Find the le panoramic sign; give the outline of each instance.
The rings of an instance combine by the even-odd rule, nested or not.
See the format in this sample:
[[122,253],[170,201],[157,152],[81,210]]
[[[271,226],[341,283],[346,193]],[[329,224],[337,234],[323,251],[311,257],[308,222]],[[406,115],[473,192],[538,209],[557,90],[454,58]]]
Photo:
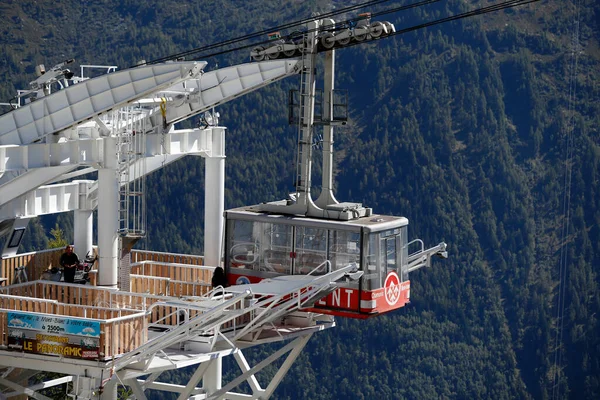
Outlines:
[[69,318],[51,315],[20,312],[8,312],[8,350],[20,351],[38,354],[56,355],[65,357],[87,359],[97,359],[99,355],[100,322],[74,318]]

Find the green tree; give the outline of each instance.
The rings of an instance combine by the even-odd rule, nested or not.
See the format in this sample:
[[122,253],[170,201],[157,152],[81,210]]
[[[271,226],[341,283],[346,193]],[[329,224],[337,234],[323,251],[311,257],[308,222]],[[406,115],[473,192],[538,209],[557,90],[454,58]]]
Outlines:
[[48,247],[51,248],[58,248],[65,247],[68,243],[64,235],[64,233],[62,229],[56,223],[55,228],[54,228],[50,230],[50,233],[52,237],[48,242]]

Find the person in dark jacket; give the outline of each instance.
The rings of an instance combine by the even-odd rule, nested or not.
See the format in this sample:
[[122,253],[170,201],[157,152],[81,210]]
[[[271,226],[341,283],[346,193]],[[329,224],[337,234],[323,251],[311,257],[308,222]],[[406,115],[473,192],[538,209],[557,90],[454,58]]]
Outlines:
[[223,268],[219,266],[215,268],[212,279],[212,287],[214,288],[218,286],[226,287],[227,285],[227,281],[224,272]]
[[74,283],[74,279],[77,265],[81,262],[80,261],[76,253],[73,252],[73,246],[67,245],[65,249],[65,252],[61,255],[59,263],[63,268],[64,282],[69,283]]

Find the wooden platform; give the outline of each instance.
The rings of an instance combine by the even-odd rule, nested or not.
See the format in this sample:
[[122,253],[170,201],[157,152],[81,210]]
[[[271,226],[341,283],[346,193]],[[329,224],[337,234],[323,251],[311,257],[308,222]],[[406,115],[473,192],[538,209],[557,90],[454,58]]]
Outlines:
[[[106,361],[135,349],[147,342],[149,325],[159,325],[167,329],[201,313],[197,310],[188,310],[182,315],[181,308],[164,304],[170,299],[203,296],[211,290],[210,282],[214,268],[203,266],[201,256],[132,251],[131,291],[126,292],[96,287],[90,284],[84,285],[33,279],[27,282],[0,287],[0,349],[18,352],[53,355],[102,361]],[[11,283],[14,279],[15,267],[25,266],[28,277],[39,278],[46,269],[57,265],[62,249],[35,253],[30,253],[3,260],[1,270]]]

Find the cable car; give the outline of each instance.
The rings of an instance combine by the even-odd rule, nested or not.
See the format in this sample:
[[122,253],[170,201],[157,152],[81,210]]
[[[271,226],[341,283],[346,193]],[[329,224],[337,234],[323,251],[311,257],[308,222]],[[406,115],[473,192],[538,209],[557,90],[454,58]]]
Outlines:
[[257,283],[264,279],[285,275],[321,275],[354,263],[363,274],[359,280],[343,284],[340,288],[314,304],[310,310],[323,313],[355,318],[366,318],[403,307],[410,301],[410,289],[409,272],[430,264],[432,255],[447,257],[445,242],[425,251],[422,241],[418,239],[409,243],[407,239],[408,220],[404,217],[380,215],[371,215],[347,221],[314,218],[254,211],[250,206],[225,211],[225,270],[230,286]]

